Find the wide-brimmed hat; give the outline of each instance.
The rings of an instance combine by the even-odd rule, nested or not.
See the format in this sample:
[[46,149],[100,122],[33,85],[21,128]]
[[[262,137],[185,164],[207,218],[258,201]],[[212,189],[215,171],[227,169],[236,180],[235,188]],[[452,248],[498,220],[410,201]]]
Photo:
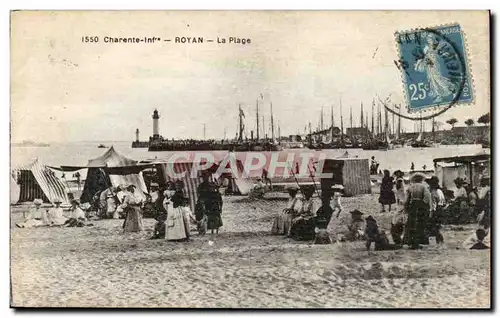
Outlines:
[[397,177],[401,177],[401,179],[404,175],[404,171],[403,173],[401,170],[396,170],[393,174]]
[[57,198],[53,200],[54,205],[55,204],[57,204],[60,203],[58,204],[62,203],[62,200],[60,198]]
[[33,200],[33,203],[36,205],[41,205],[43,204],[43,200],[38,198],[37,198]]
[[425,181],[429,184],[429,186],[437,188],[439,188],[439,178],[436,176],[431,176],[431,177],[426,179]]
[[363,213],[357,209],[350,211],[349,213],[354,216],[355,215],[356,215],[360,216],[364,214],[365,213]]
[[458,184],[462,185],[464,183],[464,179],[460,177],[457,177],[457,178],[453,180],[455,184],[459,185]]
[[129,185],[125,188],[128,190],[137,188],[136,187],[136,186],[132,184]]
[[427,178],[425,174],[417,172],[417,173],[412,174],[410,177],[410,182],[422,182]]

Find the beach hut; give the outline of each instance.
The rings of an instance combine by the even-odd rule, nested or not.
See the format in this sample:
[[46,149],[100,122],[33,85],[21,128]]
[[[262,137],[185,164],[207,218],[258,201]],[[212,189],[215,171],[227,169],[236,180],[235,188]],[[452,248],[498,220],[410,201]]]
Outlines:
[[54,172],[49,167],[42,164],[37,158],[33,163],[13,169],[11,177],[18,184],[18,198],[11,198],[11,202],[19,203],[26,202],[30,202],[37,198],[41,199],[46,203],[52,203],[56,199],[62,200],[62,205],[69,205],[68,188],[61,180],[57,178]]
[[490,153],[482,152],[474,155],[465,155],[448,157],[436,158],[434,159],[435,171],[436,176],[439,178],[441,187],[451,190],[457,189],[454,180],[459,177],[468,181],[472,187],[478,186],[482,175],[489,174],[490,168]]
[[95,194],[104,190],[112,186],[121,186],[134,185],[138,191],[134,194],[140,199],[145,200],[145,195],[148,191],[143,178],[141,170],[147,167],[147,165],[140,164],[136,161],[128,158],[118,153],[112,145],[102,156],[90,160],[86,166],[63,166],[53,169],[70,172],[88,168],[87,175],[80,200],[82,203],[86,202],[90,202]]
[[368,159],[352,158],[337,158],[335,159],[328,159],[324,160],[322,170],[323,174],[329,173],[333,174],[332,178],[321,178],[321,185],[322,189],[330,189],[334,186],[339,185],[343,186],[345,196],[354,196],[364,194],[371,194],[371,187],[369,165]]

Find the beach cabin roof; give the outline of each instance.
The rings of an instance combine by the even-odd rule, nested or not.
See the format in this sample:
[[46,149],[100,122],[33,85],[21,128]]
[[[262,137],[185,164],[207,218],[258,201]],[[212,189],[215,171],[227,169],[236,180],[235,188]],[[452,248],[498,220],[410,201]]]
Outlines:
[[436,163],[439,162],[451,163],[449,162],[464,163],[468,163],[491,160],[490,159],[491,155],[487,153],[478,153],[480,154],[472,155],[467,155],[448,157],[436,158],[432,161]]

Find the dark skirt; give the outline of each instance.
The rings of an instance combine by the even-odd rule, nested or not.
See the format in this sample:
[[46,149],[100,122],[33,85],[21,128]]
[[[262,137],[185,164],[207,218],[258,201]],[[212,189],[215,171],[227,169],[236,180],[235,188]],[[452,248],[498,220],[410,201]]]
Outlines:
[[428,239],[426,235],[426,229],[428,225],[429,213],[429,205],[421,201],[416,200],[409,203],[408,210],[408,218],[405,230],[404,243],[412,247],[417,246],[421,244],[428,244]]
[[382,190],[379,197],[379,203],[380,203],[384,205],[391,205],[396,203],[396,201],[395,194],[393,190]]
[[292,237],[296,240],[313,240],[315,236],[315,231],[314,233],[315,225],[315,221],[313,217],[308,217],[306,218],[301,218],[297,220],[292,222],[292,226],[290,232]]
[[207,229],[210,230],[216,230],[223,226],[223,224],[221,216],[219,213],[211,213],[207,215]]

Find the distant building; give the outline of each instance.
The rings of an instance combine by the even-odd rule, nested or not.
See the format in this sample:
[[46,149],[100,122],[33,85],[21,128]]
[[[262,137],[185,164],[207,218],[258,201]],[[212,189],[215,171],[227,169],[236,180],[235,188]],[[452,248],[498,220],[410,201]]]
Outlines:
[[455,136],[463,135],[468,134],[472,135],[479,136],[485,135],[490,133],[490,126],[473,126],[469,127],[465,126],[460,126],[458,127],[454,127],[451,129],[451,133]]

